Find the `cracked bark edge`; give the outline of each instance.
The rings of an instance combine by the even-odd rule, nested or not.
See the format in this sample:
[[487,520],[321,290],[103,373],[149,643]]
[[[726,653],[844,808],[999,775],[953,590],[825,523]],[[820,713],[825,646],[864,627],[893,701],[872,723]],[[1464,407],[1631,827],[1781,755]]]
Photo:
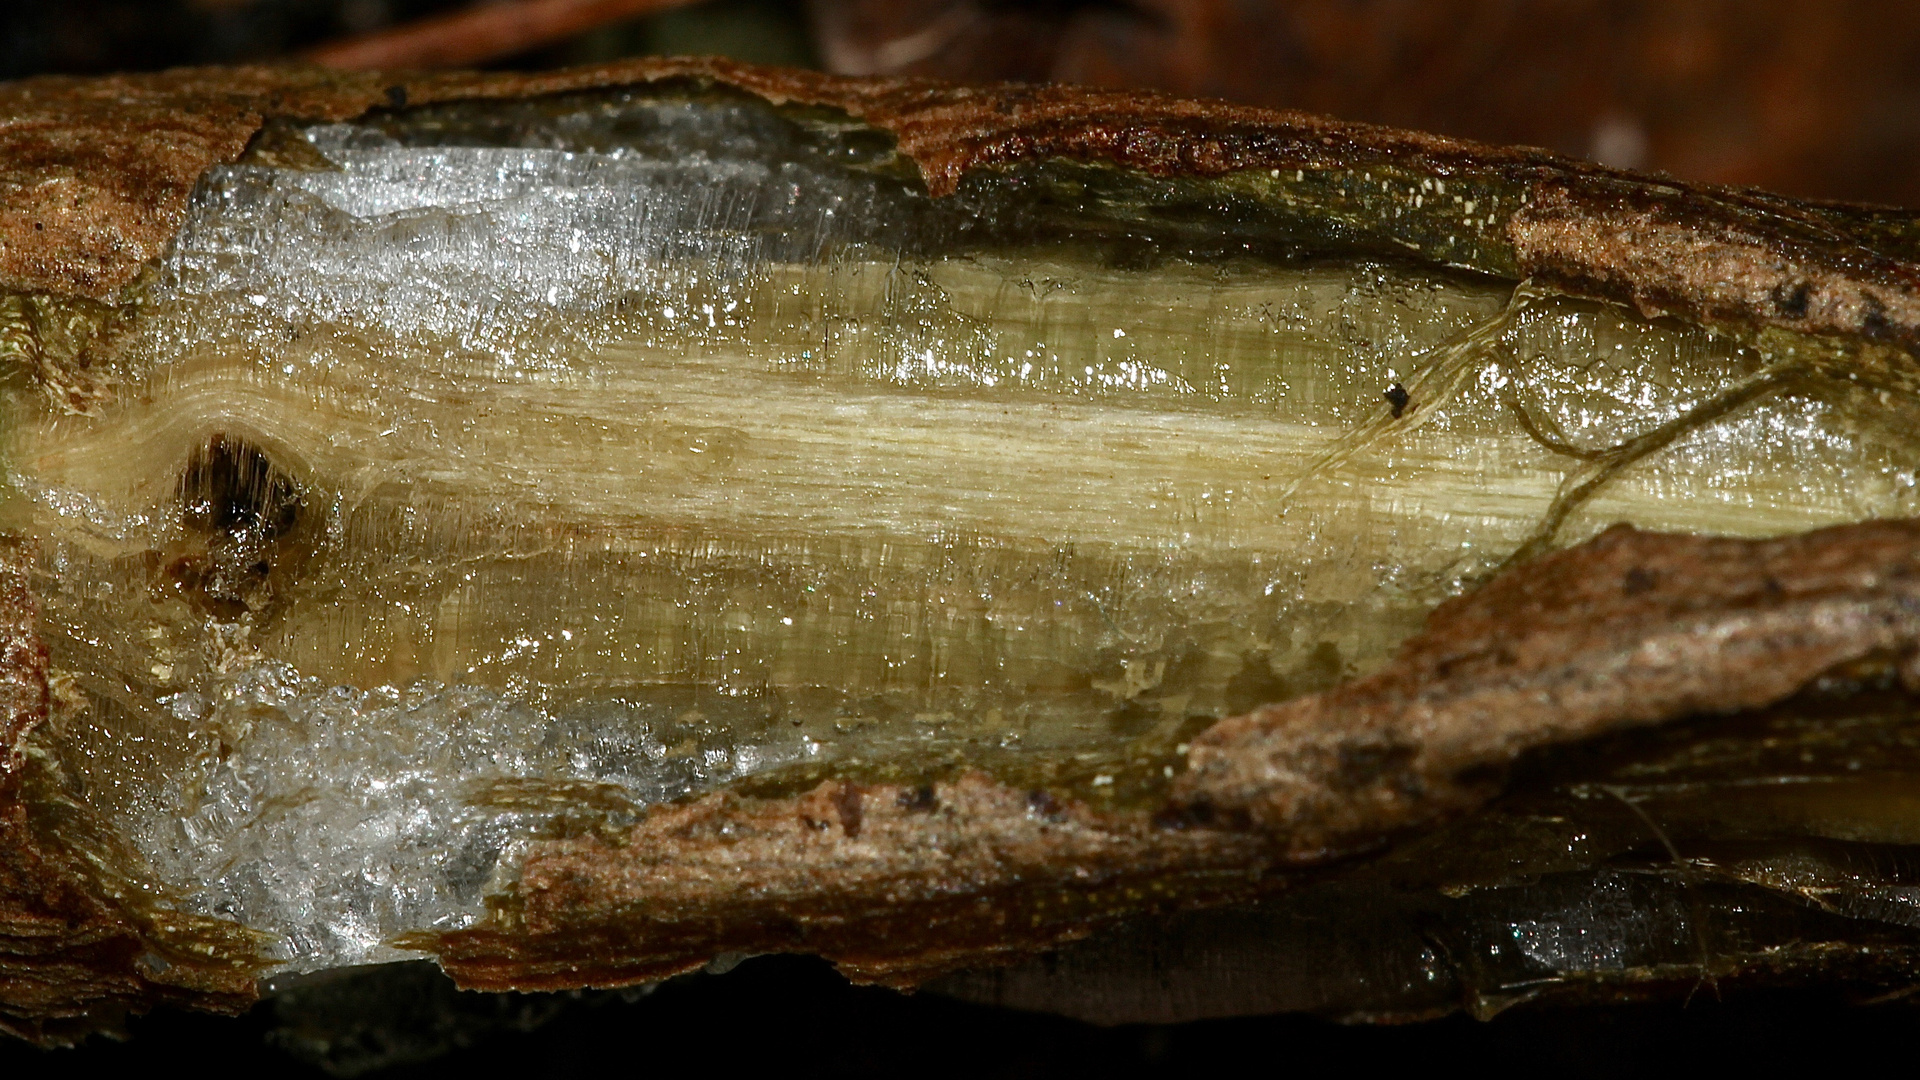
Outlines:
[[[1169,813],[1100,813],[1041,791],[1017,791],[977,773],[925,789],[829,782],[800,797],[758,800],[723,791],[687,803],[655,807],[630,831],[533,843],[517,880],[478,927],[412,937],[406,944],[433,954],[463,986],[482,989],[546,989],[638,983],[699,967],[717,954],[794,951],[824,954],[854,978],[907,987],[958,969],[1031,955],[1139,913],[1231,902],[1286,885],[1289,870],[1333,860],[1469,811],[1498,792],[1503,769],[1528,749],[1709,712],[1732,712],[1777,702],[1836,668],[1878,663],[1911,677],[1920,645],[1920,522],[1848,525],[1772,541],[1730,540],[1614,529],[1588,543],[1508,571],[1477,592],[1442,606],[1386,671],[1310,697],[1220,722],[1197,740]],[[58,829],[30,829],[29,799],[4,802],[12,829],[0,837],[0,911],[5,911],[0,993],[13,1029],[47,1038],[50,1022],[164,1001],[233,1008],[252,990],[231,926],[223,986],[202,969],[197,986],[155,980],[150,953],[185,956],[184,937],[218,928],[163,927],[89,885]],[[23,731],[46,706],[35,640],[20,629],[23,593],[15,591],[14,620],[10,731]],[[31,970],[41,941],[51,941],[66,967]]]
[[[1480,592],[1442,607],[1389,671],[1317,696],[1222,722],[1197,743],[1171,815],[1104,815],[972,775],[928,791],[830,784],[797,799],[757,800],[724,793],[654,810],[628,834],[535,844],[519,882],[482,927],[418,940],[470,987],[618,985],[694,967],[716,953],[795,949],[827,954],[857,977],[903,984],[1080,936],[1108,917],[1233,898],[1284,882],[1287,867],[1324,860],[1469,809],[1494,791],[1504,764],[1531,746],[1779,699],[1836,664],[1880,655],[1911,667],[1920,525],[1881,522],[1763,543],[1621,532],[1506,573]],[[192,70],[95,80],[46,78],[0,87],[0,290],[118,304],[179,228],[193,184],[207,167],[237,158],[266,119],[347,119],[377,107],[525,96],[688,78],[736,88],[774,102],[831,106],[894,134],[936,195],[952,192],[970,171],[1062,158],[1116,165],[1152,176],[1216,180],[1241,196],[1393,251],[1712,323],[1776,329],[1886,347],[1899,363],[1920,343],[1914,215],[1644,178],[1550,156],[1286,113],[1136,93],[1053,87],[962,88],[917,79],[860,80],[676,58],[536,75],[352,75],[295,69]],[[111,852],[26,738],[48,709],[45,664],[17,551],[0,560],[0,1024],[46,1042],[163,1000],[233,1010],[254,994],[255,942],[238,926],[153,912],[105,870]]]
[[975,773],[921,789],[829,781],[794,799],[748,799],[723,791],[684,804],[656,807],[626,835],[553,841],[534,845],[509,896],[495,898],[494,918],[474,929],[416,936],[410,944],[432,953],[461,985],[481,989],[551,989],[633,984],[693,970],[722,953],[806,952],[825,956],[858,981],[910,987],[952,970],[1035,953],[1135,913],[1231,901],[1274,886],[1274,844],[1263,834],[1165,828],[1146,813],[1102,814],[1039,790],[1025,793]]
[[980,963],[1030,955],[1140,912],[1223,903],[1285,886],[1289,870],[1326,863],[1469,812],[1499,793],[1507,766],[1531,749],[1708,713],[1732,713],[1777,703],[1836,669],[1890,666],[1911,682],[1920,650],[1920,521],[1841,526],[1777,540],[1714,539],[1616,528],[1585,544],[1507,571],[1479,591],[1441,606],[1383,673],[1219,723],[1196,740],[1170,806],[1161,814],[1102,814],[972,776],[926,790],[828,783],[797,799],[757,800],[719,792],[685,805],[656,808],[626,835],[537,843],[491,921],[474,929],[416,938],[464,985],[497,989],[630,984],[693,969],[720,952],[811,951],[835,960],[853,978],[905,986]]
[[48,764],[33,751],[29,735],[47,718],[50,702],[46,651],[35,627],[36,605],[28,584],[28,552],[22,542],[0,536],[0,1030],[44,1045],[67,1043],[84,1034],[117,1028],[128,1014],[168,1002],[228,1014],[240,1011],[256,999],[257,935],[226,922],[146,908],[138,884],[117,873],[120,845],[81,807],[59,794]]
[[1419,828],[1479,805],[1499,789],[1503,766],[1528,749],[1704,713],[1729,713],[1772,706],[1833,671],[1891,670],[1910,691],[1920,684],[1920,520],[1850,524],[1772,540],[1744,540],[1652,533],[1617,525],[1588,542],[1507,571],[1477,591],[1442,604],[1384,670],[1324,692],[1221,721],[1197,737],[1171,799],[1194,819],[1273,833],[1297,857],[1371,837]]
[[650,58],[546,73],[342,73],[313,68],[189,69],[94,79],[43,77],[0,85],[0,290],[119,302],[178,232],[194,182],[210,167],[237,159],[267,119],[344,120],[377,108],[528,96],[689,80],[734,88],[772,102],[833,108],[893,135],[935,196],[951,194],[970,171],[1064,159],[1107,163],[1157,177],[1220,180],[1229,193],[1360,248],[1517,279],[1708,324],[1875,341],[1908,360],[1920,349],[1920,220],[1908,211],[1805,201],[1616,170],[1527,148],[1505,148],[1280,110],[1187,100],[1153,92],[1017,84],[970,88],[917,78],[854,78],[752,66],[714,58]]

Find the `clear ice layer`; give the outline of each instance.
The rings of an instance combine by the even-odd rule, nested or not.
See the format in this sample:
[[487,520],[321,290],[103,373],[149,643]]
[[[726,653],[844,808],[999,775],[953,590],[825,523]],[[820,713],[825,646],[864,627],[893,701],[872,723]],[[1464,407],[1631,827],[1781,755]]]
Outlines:
[[197,804],[162,833],[143,837],[167,878],[196,883],[186,903],[196,912],[228,917],[280,935],[279,959],[300,970],[403,958],[386,941],[406,929],[455,929],[473,922],[485,896],[509,885],[498,872],[517,847],[558,820],[583,819],[593,827],[631,823],[639,808],[819,753],[805,738],[754,738],[738,729],[679,754],[658,739],[678,719],[628,702],[607,699],[549,712],[477,687],[428,684],[365,691],[324,683],[269,660],[220,683],[217,698],[185,691],[162,702],[196,730],[216,731],[227,752],[216,761],[200,762]]
[[609,318],[636,309],[664,319],[719,325],[735,309],[728,297],[768,261],[810,261],[851,241],[872,239],[877,221],[896,232],[916,215],[901,215],[902,184],[829,173],[826,165],[763,154],[768,138],[754,138],[758,111],[685,105],[636,106],[629,115],[661,135],[645,152],[622,146],[599,152],[472,146],[407,147],[375,130],[338,125],[310,129],[307,137],[339,170],[306,172],[240,167],[213,170],[200,185],[192,218],[170,262],[163,292],[258,308],[264,320],[240,318],[230,329],[253,335],[269,320],[291,329],[318,324],[360,327],[511,368],[562,370]]
[[[923,780],[972,766],[1115,806],[1154,798],[1192,734],[1223,715],[1325,686],[1380,663],[1435,603],[1481,578],[1532,536],[1579,458],[1681,417],[1770,362],[1735,341],[1561,297],[1514,304],[1511,285],[1382,264],[1265,257],[1232,236],[1166,238],[1008,175],[934,202],[873,135],[841,122],[734,102],[611,96],[591,102],[416,112],[306,132],[328,170],[235,165],[209,174],[113,368],[119,399],[99,418],[58,417],[24,396],[10,405],[8,465],[23,526],[40,538],[50,648],[87,697],[46,733],[74,789],[131,837],[175,902],[271,932],[290,971],[393,958],[397,934],[467,924],[513,879],[519,850],[554,827],[617,827],[650,805],[737,781],[792,791],[828,775]],[[1914,425],[1905,404],[1831,387],[1787,389],[1684,434],[1576,507],[1556,539],[1569,543],[1613,522],[1754,536],[1913,510]],[[1376,437],[1393,385],[1418,388],[1410,422]],[[1457,343],[1491,327],[1490,348],[1462,353]]]

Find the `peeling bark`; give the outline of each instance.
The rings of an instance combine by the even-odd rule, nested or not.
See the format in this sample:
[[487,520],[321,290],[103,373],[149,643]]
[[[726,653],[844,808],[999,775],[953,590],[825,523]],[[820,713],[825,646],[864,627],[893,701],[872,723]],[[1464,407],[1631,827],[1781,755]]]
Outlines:
[[[415,941],[470,987],[549,988],[630,983],[697,967],[717,952],[804,950],[832,957],[854,976],[908,986],[942,972],[1042,949],[1129,914],[1230,900],[1286,884],[1284,871],[1356,852],[1469,810],[1497,792],[1506,766],[1526,750],[1634,726],[1773,704],[1843,665],[1880,664],[1908,676],[1920,637],[1920,526],[1878,522],[1765,542],[1621,532],[1508,571],[1479,592],[1444,606],[1385,673],[1220,723],[1195,743],[1172,804],[1160,810],[1106,813],[975,775],[923,789],[832,781],[791,799],[724,793],[652,810],[630,831],[540,841],[488,925]],[[1553,157],[1268,110],[1063,87],[963,88],[910,79],[847,79],[701,60],[651,60],[541,75],[347,75],[305,70],[186,71],[102,80],[34,79],[0,89],[0,289],[68,303],[133,304],[141,275],[179,229],[194,182],[209,166],[238,159],[268,120],[346,119],[374,109],[694,80],[788,105],[831,108],[891,134],[935,196],[990,174],[1065,160],[1203,188],[1279,231],[1297,227],[1331,252],[1382,253],[1518,279],[1750,334],[1780,333],[1906,386],[1920,331],[1911,217],[1648,178]],[[251,997],[258,958],[245,930],[152,907],[31,745],[51,700],[26,575],[13,555],[0,570],[0,1009],[10,1030],[47,1042],[161,1001],[232,1010]],[[84,347],[61,362],[84,369]]]

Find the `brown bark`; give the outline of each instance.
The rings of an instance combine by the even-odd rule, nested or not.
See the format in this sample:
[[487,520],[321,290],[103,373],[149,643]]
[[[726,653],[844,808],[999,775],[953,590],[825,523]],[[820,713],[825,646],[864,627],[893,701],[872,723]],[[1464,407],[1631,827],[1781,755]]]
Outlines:
[[383,106],[512,97],[681,80],[728,86],[771,101],[833,107],[893,134],[936,196],[950,194],[973,170],[1018,167],[1058,158],[1108,163],[1162,177],[1243,179],[1235,192],[1283,217],[1333,219],[1347,245],[1513,278],[1530,277],[1566,291],[1714,324],[1871,340],[1904,352],[1920,348],[1920,244],[1911,214],[1799,202],[1758,193],[1644,177],[1525,149],[1507,149],[1275,110],[1180,100],[1162,94],[1069,87],[963,87],[916,79],[858,79],[671,57],[530,75],[330,73],[312,69],[191,70],[99,80],[33,79],[0,88],[0,288],[117,300],[178,229],[193,182],[207,167],[236,158],[266,118],[343,119]]
[[[1222,724],[1197,744],[1173,814],[1104,814],[973,776],[922,791],[832,783],[800,797],[756,799],[728,793],[654,810],[629,833],[542,843],[488,925],[420,942],[470,985],[544,987],[629,982],[689,968],[719,951],[808,950],[833,956],[858,976],[900,982],[1069,939],[1110,916],[1234,897],[1275,882],[1286,867],[1360,850],[1394,833],[1471,809],[1518,752],[1546,743],[1777,700],[1839,663],[1913,653],[1920,626],[1908,613],[1920,526],[1874,523],[1769,543],[1618,533],[1503,576],[1479,594],[1445,607],[1386,674]],[[701,60],[653,60],[540,75],[382,75],[293,70],[186,71],[92,81],[42,78],[0,89],[0,289],[118,302],[179,228],[194,181],[209,166],[238,157],[267,118],[341,119],[376,108],[694,80],[785,102],[836,108],[893,134],[935,195],[950,194],[977,172],[1068,158],[1186,183],[1207,182],[1280,223],[1337,224],[1342,243],[1549,285],[1711,323],[1822,336],[1832,350],[1880,349],[1891,366],[1920,344],[1920,304],[1908,217],[1646,178],[1553,157],[1261,109],[1060,87],[961,88],[927,81],[847,79]],[[230,1008],[251,993],[252,947],[244,930],[144,905],[80,806],[63,800],[51,765],[33,758],[30,731],[49,707],[44,661],[18,560],[0,575],[0,734],[0,1013],[16,1031],[52,1039],[66,1023],[169,999]]]
[[147,909],[138,890],[112,880],[113,837],[99,836],[85,813],[52,790],[48,764],[34,756],[27,741],[33,728],[46,720],[49,706],[46,653],[35,628],[35,603],[28,585],[24,552],[16,541],[0,542],[0,925],[0,1029],[37,1042],[55,1043],[117,1024],[128,1013],[166,1002],[237,1013],[254,999],[254,942],[246,931],[212,920]]
[[1898,521],[1838,527],[1775,540],[1753,541],[1646,533],[1621,525],[1578,547],[1544,556],[1434,610],[1423,633],[1406,644],[1385,670],[1328,691],[1223,721],[1197,739],[1174,800],[1205,819],[1226,818],[1285,837],[1291,850],[1302,855],[1425,824],[1479,804],[1499,789],[1503,765],[1535,747],[1698,714],[1755,709],[1778,703],[1829,672],[1872,662],[1896,671],[1909,688],[1920,683],[1920,522]]
[[1469,812],[1498,793],[1509,767],[1529,750],[1704,714],[1771,706],[1838,670],[1859,678],[1878,665],[1912,681],[1920,644],[1920,522],[1874,522],[1764,542],[1613,530],[1588,543],[1508,571],[1477,592],[1443,605],[1383,673],[1219,723],[1196,740],[1167,812],[1102,814],[971,776],[921,792],[828,783],[796,799],[751,799],[720,792],[685,806],[657,808],[627,835],[555,841],[535,847],[500,921],[422,941],[463,984],[496,989],[638,982],[692,969],[717,952],[805,951],[830,956],[854,977],[906,985],[991,958],[1018,956],[1088,934],[1131,913],[1215,903],[1285,886],[1287,871],[1324,863]]
[[1124,3],[1006,5],[967,0],[811,0],[817,44],[828,69],[847,74],[917,75],[973,83],[1012,79],[1141,88],[1297,109],[1505,145],[1528,145],[1701,182],[1752,185],[1778,192],[1906,205],[1920,204],[1920,153],[1913,138],[1912,73],[1920,53],[1920,12],[1897,0],[1372,0],[1130,0]]
[[830,958],[855,979],[910,986],[953,969],[1032,952],[1086,934],[1130,912],[1228,900],[1258,890],[1275,866],[1267,836],[1164,828],[1143,813],[1103,814],[1039,791],[1017,791],[978,773],[919,789],[829,781],[794,799],[744,799],[723,791],[682,806],[659,807],[628,834],[610,839],[592,836],[540,845],[525,865],[510,909],[491,925],[420,940],[463,985],[479,988],[561,988],[642,982],[697,968],[719,953],[812,952]]

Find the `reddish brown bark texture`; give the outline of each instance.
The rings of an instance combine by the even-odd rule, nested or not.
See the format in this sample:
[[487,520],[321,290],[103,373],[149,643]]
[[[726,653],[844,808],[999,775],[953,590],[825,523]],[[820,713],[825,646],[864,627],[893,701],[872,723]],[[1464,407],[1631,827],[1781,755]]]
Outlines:
[[1167,814],[1104,814],[972,776],[921,791],[830,783],[795,799],[745,799],[722,792],[681,807],[660,807],[624,836],[555,841],[532,851],[505,920],[431,941],[446,968],[467,984],[499,988],[641,981],[693,968],[717,952],[810,951],[833,957],[853,976],[908,985],[965,964],[1032,951],[1087,933],[1128,912],[1220,900],[1283,884],[1285,871],[1349,854],[1472,810],[1499,792],[1507,767],[1528,750],[1684,717],[1770,706],[1841,668],[1855,677],[1876,664],[1914,683],[1920,647],[1920,522],[1875,522],[1760,542],[1616,530],[1508,572],[1477,592],[1443,605],[1382,673],[1220,723],[1196,740]]
[[[832,783],[794,799],[755,799],[724,793],[654,810],[628,833],[539,844],[492,923],[423,943],[474,986],[567,986],[653,978],[725,951],[800,949],[833,955],[858,975],[902,982],[1079,934],[1109,915],[1242,893],[1276,868],[1349,851],[1475,804],[1515,754],[1546,742],[1775,700],[1837,663],[1883,653],[1901,662],[1915,647],[1920,525],[1874,523],[1769,543],[1612,533],[1587,546],[1510,572],[1481,593],[1443,608],[1394,668],[1372,679],[1223,724],[1197,744],[1176,814],[1104,814],[973,776],[922,791]],[[832,106],[893,133],[935,194],[950,192],[973,170],[1066,157],[1176,178],[1223,178],[1277,211],[1349,217],[1354,230],[1433,262],[1463,265],[1717,322],[1824,335],[1834,348],[1920,346],[1920,302],[1908,219],[1633,176],[1548,156],[1284,113],[1141,94],[1038,87],[965,88],[917,80],[857,80],[704,61],[661,60],[538,75],[341,76],[309,70],[188,71],[96,81],[36,80],[0,89],[0,286],[114,300],[169,243],[199,172],[238,155],[267,117],[346,118],[373,108],[699,79],[784,102]],[[46,674],[20,560],[0,564],[0,735],[0,1017],[28,1035],[160,999],[229,1006],[251,990],[243,931],[145,908],[81,863],[82,808],[63,803],[25,735],[47,710]],[[1402,216],[1381,213],[1404,189],[1433,194]]]
[[[1682,184],[1625,173],[1522,148],[1506,149],[1286,112],[1080,87],[1003,87],[978,90],[921,83],[872,81],[813,87],[764,87],[742,79],[751,90],[837,106],[894,134],[937,196],[953,191],[968,170],[1060,158],[1107,162],[1159,176],[1212,177],[1268,171],[1284,185],[1286,175],[1335,174],[1344,188],[1319,209],[1378,215],[1356,228],[1383,247],[1396,244],[1416,257],[1509,277],[1525,277],[1571,293],[1629,304],[1648,314],[1673,314],[1706,323],[1874,339],[1911,354],[1920,350],[1920,266],[1913,261],[1916,232],[1911,214],[1803,204],[1759,193]],[[1411,188],[1424,181],[1438,185],[1416,210]]]
[[[192,70],[100,80],[34,79],[0,89],[0,287],[113,300],[166,245],[182,220],[193,181],[206,167],[235,157],[268,116],[337,120],[383,105],[519,96],[687,78],[726,85],[770,99],[835,107],[893,134],[936,196],[951,192],[969,170],[1063,158],[1106,162],[1161,176],[1213,177],[1269,171],[1282,188],[1267,195],[1278,205],[1299,205],[1302,196],[1283,189],[1287,175],[1334,185],[1305,202],[1306,213],[1347,213],[1359,238],[1421,258],[1510,277],[1530,276],[1557,288],[1703,321],[1872,339],[1905,352],[1920,350],[1920,269],[1912,260],[1920,235],[1910,215],[1804,204],[1760,194],[1664,182],[1521,149],[1509,150],[1293,113],[1139,93],[1060,87],[964,87],[911,79],[850,79],[709,60],[664,59],[531,75],[330,73],[309,69]],[[1409,204],[1422,181],[1443,191],[1403,217],[1384,210]]]
[[966,0],[814,0],[822,58],[834,70],[863,74],[915,74],[972,82],[1015,79],[1137,87],[1308,111],[1504,144],[1532,145],[1703,182],[1752,185],[1800,195],[1920,206],[1920,116],[1912,91],[1920,68],[1920,10],[1898,0],[1224,0],[1132,0],[1126,3],[1008,5]]
[[59,834],[59,812],[34,798],[35,781],[44,779],[45,766],[30,759],[26,739],[33,728],[47,719],[49,699],[46,651],[35,627],[36,605],[28,585],[26,552],[17,542],[0,540],[0,1030],[38,1041],[61,1041],[75,1034],[115,1025],[126,1013],[166,1001],[235,1012],[255,996],[251,967],[211,955],[204,920],[180,919],[176,935],[157,933],[151,919],[134,913],[102,884],[98,873],[76,849],[81,837]]
[[1864,523],[1764,541],[1666,535],[1617,526],[1589,543],[1542,557],[1434,610],[1422,634],[1407,643],[1385,670],[1328,691],[1220,722],[1197,739],[1174,798],[1204,816],[1226,816],[1288,838],[1288,847],[1302,854],[1342,846],[1359,837],[1422,825],[1483,802],[1501,783],[1500,765],[1533,747],[1696,714],[1761,708],[1786,698],[1828,672],[1870,661],[1890,666],[1911,687],[1920,681],[1920,521]]
[[642,982],[698,967],[719,953],[810,952],[829,957],[854,978],[909,986],[957,967],[1025,954],[1087,934],[1130,912],[1230,899],[1256,890],[1273,867],[1269,838],[1257,834],[1162,828],[1143,813],[1104,814],[1040,791],[1017,791],[978,773],[919,789],[829,781],[797,799],[744,799],[723,791],[682,806],[659,807],[629,833],[614,840],[587,837],[541,845],[525,865],[509,919],[430,942],[444,967],[464,984],[489,989]]

